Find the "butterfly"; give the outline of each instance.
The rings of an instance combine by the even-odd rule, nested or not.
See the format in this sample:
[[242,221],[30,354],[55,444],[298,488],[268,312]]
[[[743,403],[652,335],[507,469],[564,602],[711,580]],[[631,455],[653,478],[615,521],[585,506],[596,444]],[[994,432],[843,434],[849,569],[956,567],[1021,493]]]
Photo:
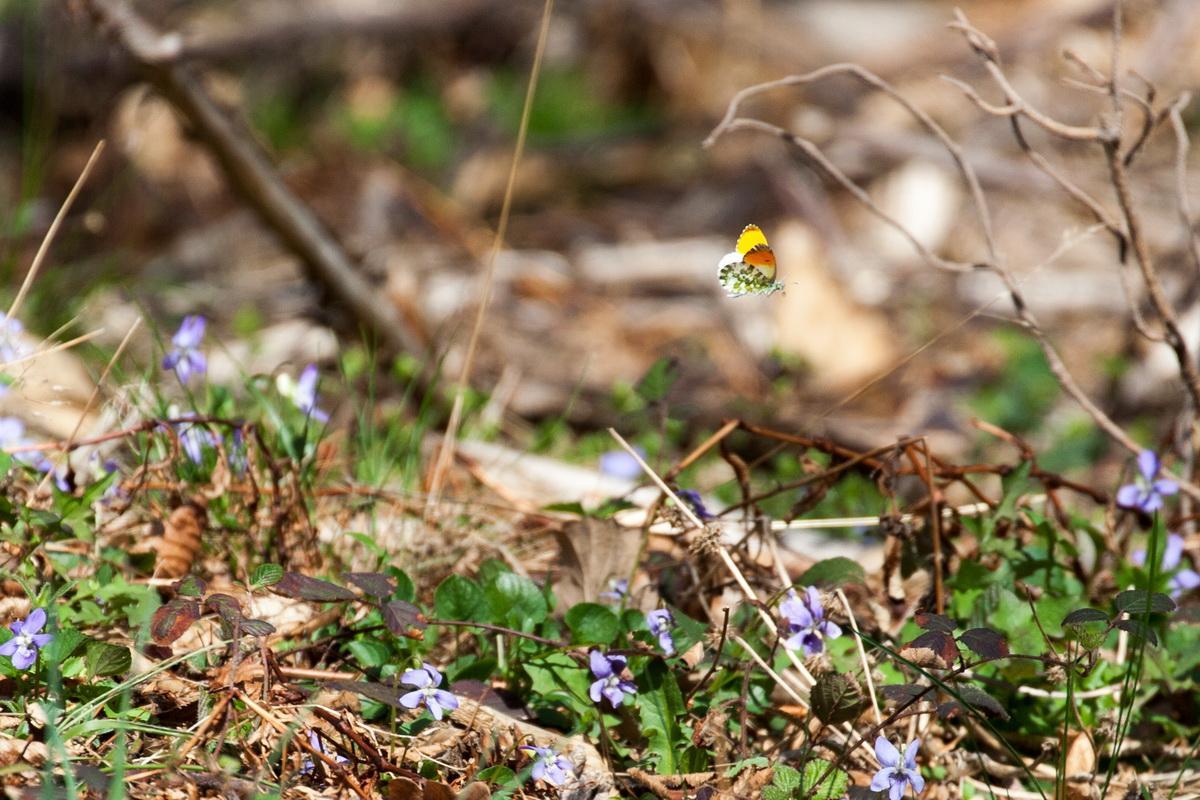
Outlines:
[[758,226],[751,224],[745,227],[738,238],[734,250],[721,258],[718,267],[718,280],[729,297],[737,297],[750,294],[769,295],[784,289],[784,284],[775,280],[776,268],[775,255],[764,234]]

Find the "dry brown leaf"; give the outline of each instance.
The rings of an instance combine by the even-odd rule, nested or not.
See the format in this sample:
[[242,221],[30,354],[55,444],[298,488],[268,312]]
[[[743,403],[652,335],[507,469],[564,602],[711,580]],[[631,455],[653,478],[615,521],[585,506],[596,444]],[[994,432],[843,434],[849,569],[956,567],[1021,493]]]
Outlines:
[[10,767],[19,763],[23,763],[36,768],[46,763],[48,755],[45,743],[4,736],[0,738],[0,767]]
[[1068,776],[1093,773],[1096,766],[1096,754],[1091,740],[1085,732],[1081,732],[1075,738],[1068,749],[1063,772]]
[[624,528],[611,519],[584,518],[566,523],[556,534],[561,550],[559,563],[563,565],[563,571],[554,588],[561,607],[568,608],[580,602],[596,602],[601,592],[608,590],[609,580],[630,576],[636,564],[641,544],[641,534],[638,530]]

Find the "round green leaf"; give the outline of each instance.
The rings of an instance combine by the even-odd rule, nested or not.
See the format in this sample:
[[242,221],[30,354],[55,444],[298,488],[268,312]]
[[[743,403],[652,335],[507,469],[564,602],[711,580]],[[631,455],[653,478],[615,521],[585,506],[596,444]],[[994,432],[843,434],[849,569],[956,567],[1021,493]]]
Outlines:
[[382,642],[374,640],[356,640],[351,642],[347,646],[355,660],[362,666],[366,668],[376,668],[388,663],[392,656],[390,648]]
[[474,581],[459,575],[451,574],[435,590],[434,606],[437,617],[441,619],[467,621],[476,621],[483,602],[483,592]]
[[566,612],[565,621],[572,634],[573,643],[606,645],[611,643],[620,633],[620,622],[615,613],[607,607],[593,603],[579,603]]

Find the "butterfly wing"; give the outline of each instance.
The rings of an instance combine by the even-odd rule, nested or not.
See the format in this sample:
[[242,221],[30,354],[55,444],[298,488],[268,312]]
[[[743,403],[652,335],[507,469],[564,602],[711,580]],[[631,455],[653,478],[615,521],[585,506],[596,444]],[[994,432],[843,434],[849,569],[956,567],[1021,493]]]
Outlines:
[[763,246],[770,250],[766,237],[758,226],[751,224],[745,227],[739,236],[735,248],[738,253],[744,256],[757,246]]
[[776,270],[776,260],[772,249],[764,242],[756,245],[743,255],[743,262],[757,269],[767,281],[774,281]]

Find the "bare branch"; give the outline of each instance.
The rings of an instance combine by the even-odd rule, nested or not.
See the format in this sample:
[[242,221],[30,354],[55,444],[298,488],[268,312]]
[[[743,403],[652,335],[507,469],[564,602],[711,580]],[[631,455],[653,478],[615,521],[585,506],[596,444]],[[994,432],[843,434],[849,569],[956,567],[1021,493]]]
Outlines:
[[1152,261],[1148,246],[1142,233],[1140,218],[1137,213],[1129,184],[1125,163],[1119,152],[1119,141],[1105,146],[1110,175],[1124,219],[1130,245],[1146,286],[1151,304],[1163,323],[1165,340],[1175,353],[1184,384],[1189,393],[1194,407],[1200,407],[1200,373],[1180,330],[1176,311],[1167,297]]
[[[1026,102],[1011,84],[1000,67],[998,49],[993,41],[971,24],[961,10],[956,9],[956,21],[949,24],[950,28],[963,34],[968,43],[976,53],[983,57],[985,67],[1006,98],[1007,106],[1003,107],[991,106],[991,108],[1006,108],[1013,105],[1018,109],[1012,113],[1020,113],[1049,132],[1064,139],[1083,142],[1100,142],[1109,140],[1113,137],[1109,131],[1096,127],[1076,126],[1061,122],[1039,111]],[[976,94],[972,100],[984,107],[983,101]]]
[[1175,158],[1175,180],[1178,209],[1182,226],[1186,234],[1193,265],[1200,275],[1200,245],[1195,232],[1192,212],[1187,190],[1187,155],[1190,148],[1190,140],[1182,118],[1182,111],[1192,100],[1190,93],[1184,93],[1169,106],[1168,114],[1176,141]]
[[946,260],[929,250],[901,223],[876,204],[866,191],[829,160],[815,144],[778,126],[756,119],[736,118],[723,123],[724,131],[753,130],[772,134],[797,147],[831,179],[849,192],[866,208],[905,239],[919,253],[922,258],[937,268],[954,272],[967,272],[976,270],[979,265]]
[[[924,259],[937,268],[961,272],[965,268],[986,268],[998,275],[1013,303],[1019,323],[1036,339],[1057,382],[1111,439],[1132,453],[1139,453],[1142,447],[1094,402],[1073,377],[1055,347],[1030,310],[1013,275],[1004,265],[996,248],[989,209],[974,171],[962,154],[961,147],[936,122],[884,80],[857,64],[836,64],[807,73],[747,87],[735,94],[724,116],[703,143],[710,148],[723,134],[737,130],[754,130],[773,134],[798,147],[804,154],[876,216],[898,231]],[[988,251],[987,259],[971,265],[943,260],[921,245],[911,233],[877,206],[866,191],[832,163],[813,142],[767,122],[737,116],[742,104],[750,98],[777,88],[803,85],[839,74],[850,74],[885,93],[902,106],[948,149],[968,187]],[[998,66],[998,52],[993,42],[971,26],[961,14],[954,27],[965,35],[973,48],[984,57],[989,72],[1005,94],[1009,106],[993,106],[981,100],[971,87],[950,79],[989,113],[1012,117],[1018,141],[1024,141],[1016,117],[1023,116],[1053,134],[1070,141],[1098,142],[1115,154],[1119,145],[1119,129],[1065,125],[1037,112],[1021,99]],[[1127,235],[1119,222],[1100,203],[1055,170],[1025,143],[1025,150],[1039,167],[1093,214],[1123,245]],[[1200,486],[1186,481],[1180,487],[1189,496],[1200,500]],[[1182,338],[1173,339],[1168,325],[1167,341],[1177,348],[1182,346]],[[1137,242],[1145,249],[1138,231]],[[1124,164],[1117,163],[1122,175]]]

